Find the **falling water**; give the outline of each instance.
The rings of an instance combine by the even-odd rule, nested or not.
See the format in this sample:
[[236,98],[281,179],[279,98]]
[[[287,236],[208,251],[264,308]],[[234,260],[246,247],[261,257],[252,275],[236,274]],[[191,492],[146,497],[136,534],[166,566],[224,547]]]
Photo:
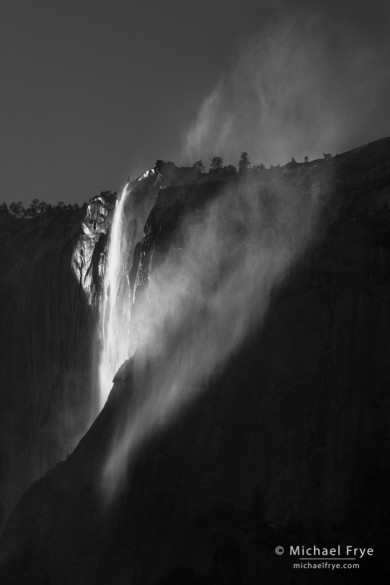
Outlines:
[[[118,414],[118,425],[102,475],[103,494],[110,500],[125,484],[132,457],[147,438],[166,425],[207,387],[207,381],[219,371],[264,317],[270,303],[272,291],[299,259],[315,235],[323,203],[316,189],[304,190],[285,178],[273,178],[272,186],[261,177],[250,173],[238,183],[223,186],[219,197],[212,198],[201,212],[188,212],[175,236],[171,231],[171,246],[155,258],[147,283],[147,294],[138,296],[137,315],[142,316],[142,324],[138,330],[136,375],[133,379],[132,407]],[[165,223],[166,234],[173,228]],[[188,191],[182,195],[184,206]],[[167,202],[168,192],[162,201]]]
[[132,239],[129,235],[131,223],[131,219],[126,205],[131,191],[127,183],[116,205],[111,228],[100,313],[100,331],[102,347],[99,370],[100,396],[100,409],[104,406],[109,393],[114,375],[121,365],[134,351],[134,341],[131,335],[130,323],[131,311],[131,289],[129,279],[129,272],[132,253]]

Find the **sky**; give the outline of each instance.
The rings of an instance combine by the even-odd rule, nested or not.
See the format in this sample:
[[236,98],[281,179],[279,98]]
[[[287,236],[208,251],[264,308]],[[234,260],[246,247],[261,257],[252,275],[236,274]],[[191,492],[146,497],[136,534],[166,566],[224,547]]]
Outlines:
[[326,1],[308,0],[198,0],[33,0],[2,0],[0,12],[0,201],[30,201],[35,198],[49,202],[83,202],[105,190],[120,190],[127,177],[136,177],[160,158],[186,165],[201,157],[208,166],[211,155],[221,155],[227,163],[237,163],[240,150],[248,150],[253,162],[283,163],[293,157],[322,155],[322,151],[342,151],[390,135],[390,81],[388,73],[390,38],[389,2],[385,0]]

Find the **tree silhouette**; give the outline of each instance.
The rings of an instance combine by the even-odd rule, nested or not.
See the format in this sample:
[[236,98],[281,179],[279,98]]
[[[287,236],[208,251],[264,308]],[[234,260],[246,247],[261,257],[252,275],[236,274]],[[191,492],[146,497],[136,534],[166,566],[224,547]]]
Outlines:
[[17,201],[19,202],[12,202],[9,206],[9,208],[12,214],[17,217],[23,217],[25,212],[23,205],[21,201]]
[[247,152],[245,151],[241,153],[240,159],[238,164],[239,170],[240,174],[241,173],[248,169],[251,163]]
[[45,213],[47,211],[48,205],[46,202],[42,201],[40,201],[38,206],[39,210],[39,213]]
[[4,202],[0,204],[0,215],[10,215],[10,213],[7,204]]
[[204,173],[205,171],[205,166],[202,160],[198,160],[193,164],[193,168],[199,173]]
[[228,174],[235,175],[237,172],[237,170],[235,166],[231,164],[228,165],[224,167],[223,166],[223,170]]
[[[24,218],[31,218],[49,213],[53,211],[71,211],[80,209],[79,204],[65,204],[64,202],[60,202],[55,205],[50,204],[35,198],[26,209],[21,201],[9,203],[9,208],[6,203],[0,204],[0,214],[3,215],[7,214],[19,219]],[[115,195],[115,193],[107,192],[108,193]]]
[[223,160],[221,157],[217,156],[213,157],[211,162],[210,169],[212,171],[219,171],[223,166]]
[[39,210],[39,203],[40,205],[39,199],[35,198],[34,198],[31,203],[28,209],[27,210],[28,214],[33,216],[37,214]]

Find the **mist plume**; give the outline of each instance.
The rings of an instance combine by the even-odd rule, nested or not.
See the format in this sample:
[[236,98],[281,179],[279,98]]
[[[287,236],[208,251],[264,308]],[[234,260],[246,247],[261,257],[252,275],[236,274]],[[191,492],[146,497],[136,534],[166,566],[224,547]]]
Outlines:
[[151,271],[147,293],[135,309],[138,332],[138,345],[134,361],[135,366],[133,396],[129,410],[118,424],[118,431],[104,470],[103,481],[107,496],[112,496],[124,481],[128,464],[144,440],[170,422],[177,413],[203,390],[206,382],[225,362],[239,346],[250,331],[259,323],[267,308],[271,291],[301,254],[312,237],[321,205],[317,193],[300,190],[276,178],[266,186],[254,178],[249,177],[227,188],[205,209],[187,217],[163,261]]
[[[287,163],[293,156],[298,160],[322,156],[323,152],[336,152],[346,148],[359,132],[376,104],[376,96],[384,78],[384,52],[372,39],[365,38],[353,24],[353,14],[348,21],[343,18],[343,29],[333,26],[332,35],[319,12],[299,11],[299,6],[294,14],[282,12],[241,50],[238,58],[230,73],[222,77],[203,102],[196,118],[183,138],[183,158],[188,165],[201,158],[207,163],[215,155],[222,156],[226,163],[237,163],[241,151],[248,151],[253,162],[268,164]],[[339,18],[335,10],[334,19],[337,24]]]
[[[136,306],[132,324],[137,330],[138,343],[134,359],[133,394],[130,411],[123,414],[103,472],[103,483],[106,495],[112,496],[123,484],[130,463],[143,442],[169,422],[205,388],[207,382],[233,354],[253,328],[259,324],[267,309],[272,289],[281,281],[312,240],[323,204],[315,190],[303,191],[278,172],[265,184],[254,174],[249,173],[221,193],[207,208],[188,217],[182,224],[179,237],[170,247],[164,260],[152,267],[147,292]],[[375,94],[383,80],[379,72],[383,55],[378,44],[360,34],[359,27],[343,18],[340,27],[329,28],[321,14],[297,9],[294,15],[282,11],[245,46],[230,74],[221,78],[201,105],[198,115],[183,139],[183,155],[188,163],[218,155],[224,157],[225,163],[236,162],[242,151],[248,151],[253,162],[269,164],[284,163],[293,158],[314,157],[343,148],[375,106]],[[334,11],[335,23],[339,9],[337,5]]]

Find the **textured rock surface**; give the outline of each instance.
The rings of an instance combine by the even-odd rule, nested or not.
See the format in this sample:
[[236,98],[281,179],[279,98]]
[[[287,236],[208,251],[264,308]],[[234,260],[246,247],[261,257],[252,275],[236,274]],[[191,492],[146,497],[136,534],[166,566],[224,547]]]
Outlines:
[[94,309],[98,309],[100,288],[104,275],[105,256],[107,251],[108,235],[116,199],[115,194],[109,194],[95,197],[88,204],[85,213],[84,219],[81,225],[82,232],[78,239],[72,255],[72,268],[77,279],[80,283],[85,292],[88,302]]
[[[88,304],[92,302],[95,282],[93,272],[98,263],[93,264],[92,251],[96,251],[109,226],[108,215],[111,203],[98,196],[80,211],[58,211],[31,219],[2,218],[0,233],[0,338],[1,372],[0,413],[0,491],[2,519],[29,485],[72,450],[88,427],[96,410],[92,373],[93,367],[93,339],[96,320]],[[76,278],[75,267],[82,277],[84,290]]]
[[[2,216],[0,228],[0,345],[1,367],[0,418],[0,528],[7,514],[28,486],[71,452],[98,412],[97,366],[99,349],[98,312],[102,289],[109,232],[117,194],[106,192],[93,198],[79,211],[57,211],[30,219],[18,219]],[[142,238],[143,226],[159,188],[158,176],[152,171],[134,187],[131,199],[134,218],[132,226],[138,238]]]
[[[28,489],[12,515],[1,540],[1,576],[5,583],[91,584],[115,583],[189,585],[193,584],[354,583],[388,583],[389,512],[388,489],[390,476],[389,457],[390,305],[390,140],[383,140],[331,160],[274,171],[289,174],[291,181],[307,187],[314,186],[331,197],[322,237],[274,293],[265,322],[188,411],[146,445],[132,472],[130,486],[110,509],[102,510],[97,487],[103,462],[118,415],[132,403],[132,361],[121,371],[105,408],[69,459]],[[192,185],[168,186],[162,190],[147,222],[144,240],[135,252],[139,267],[131,274],[141,292],[158,257],[163,257],[179,217],[216,194],[224,180],[203,180]],[[293,571],[291,560],[275,556],[274,546],[294,544],[374,546],[374,560],[362,562],[359,572]]]

